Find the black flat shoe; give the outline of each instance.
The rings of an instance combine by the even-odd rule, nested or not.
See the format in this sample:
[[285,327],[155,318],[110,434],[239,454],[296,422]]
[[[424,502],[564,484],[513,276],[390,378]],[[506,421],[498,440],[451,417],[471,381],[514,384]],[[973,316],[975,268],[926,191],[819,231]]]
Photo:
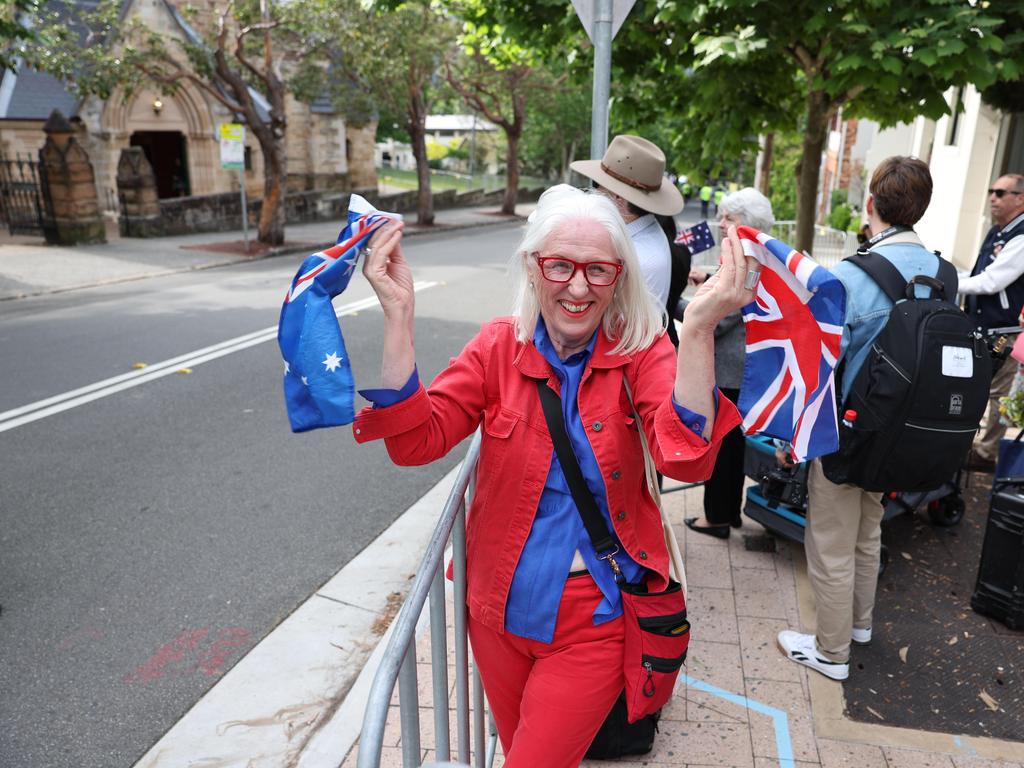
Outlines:
[[691,530],[699,533],[708,535],[716,538],[723,539],[729,538],[730,533],[730,529],[729,525],[701,526],[696,525],[698,518],[693,517],[684,519],[685,525]]
[[738,517],[733,519],[730,524],[732,528],[737,528],[737,529],[742,527],[742,517]]

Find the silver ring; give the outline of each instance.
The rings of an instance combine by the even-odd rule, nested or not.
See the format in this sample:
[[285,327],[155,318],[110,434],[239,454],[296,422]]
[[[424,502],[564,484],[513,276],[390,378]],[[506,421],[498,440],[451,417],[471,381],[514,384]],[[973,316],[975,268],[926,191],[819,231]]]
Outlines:
[[368,246],[364,248],[364,254],[366,258],[369,258],[372,254],[372,247]]
[[749,269],[747,273],[744,282],[744,289],[749,290],[754,290],[760,279],[760,270]]

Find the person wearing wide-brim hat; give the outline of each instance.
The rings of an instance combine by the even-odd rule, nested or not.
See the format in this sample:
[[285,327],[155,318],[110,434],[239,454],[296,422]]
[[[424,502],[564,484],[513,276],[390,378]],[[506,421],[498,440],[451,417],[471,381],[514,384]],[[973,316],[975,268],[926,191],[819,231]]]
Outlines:
[[654,214],[672,216],[681,211],[684,204],[680,191],[665,175],[665,155],[655,144],[638,136],[620,135],[614,137],[601,160],[583,160],[570,163],[572,169],[595,182],[595,186],[616,203],[634,245],[645,281],[660,307],[667,305],[671,279],[671,259],[669,243]]

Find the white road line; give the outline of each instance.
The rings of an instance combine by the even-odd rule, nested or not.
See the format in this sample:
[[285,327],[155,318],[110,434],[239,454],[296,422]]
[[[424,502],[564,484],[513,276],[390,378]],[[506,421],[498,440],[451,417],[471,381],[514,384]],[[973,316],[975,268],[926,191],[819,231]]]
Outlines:
[[[0,413],[0,433],[18,427],[174,373],[183,368],[190,368],[277,338],[277,329],[275,325],[166,360],[73,390]],[[378,306],[376,295],[341,306],[336,309],[336,315],[340,317]],[[414,291],[418,292],[437,285],[433,280],[414,283]]]

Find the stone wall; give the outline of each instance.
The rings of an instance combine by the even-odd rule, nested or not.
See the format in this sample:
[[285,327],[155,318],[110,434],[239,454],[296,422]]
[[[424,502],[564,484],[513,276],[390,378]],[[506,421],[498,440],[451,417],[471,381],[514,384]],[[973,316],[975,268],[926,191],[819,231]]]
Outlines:
[[[159,226],[148,234],[152,236],[165,236],[204,232],[217,232],[241,229],[241,201],[238,193],[222,193],[218,194],[159,200]],[[310,190],[289,193],[285,196],[286,224],[292,224],[322,221],[343,221],[347,214],[349,194],[335,191]],[[499,205],[503,198],[503,190],[488,192],[479,189],[457,194],[455,190],[445,190],[434,194],[434,206],[436,210],[451,208],[485,205]],[[381,197],[375,190],[355,190],[381,210],[402,213],[412,213],[416,211],[417,191],[413,190]],[[250,228],[256,229],[262,204],[262,200],[249,200],[248,206]],[[542,189],[520,189],[519,202],[536,201]]]

